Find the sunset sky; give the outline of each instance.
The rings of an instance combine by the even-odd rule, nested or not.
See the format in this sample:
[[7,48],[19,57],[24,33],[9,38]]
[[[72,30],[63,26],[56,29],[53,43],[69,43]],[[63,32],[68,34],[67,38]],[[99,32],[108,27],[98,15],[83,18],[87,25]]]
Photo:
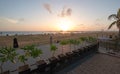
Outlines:
[[[65,30],[76,31],[96,31],[107,30],[107,28],[112,21],[114,21],[115,20],[111,20],[111,21],[107,19],[110,14],[116,14],[118,9],[120,8],[120,0],[0,0],[0,31],[58,31],[62,30],[67,31]],[[117,30],[116,26],[115,26],[111,29],[112,31]]]

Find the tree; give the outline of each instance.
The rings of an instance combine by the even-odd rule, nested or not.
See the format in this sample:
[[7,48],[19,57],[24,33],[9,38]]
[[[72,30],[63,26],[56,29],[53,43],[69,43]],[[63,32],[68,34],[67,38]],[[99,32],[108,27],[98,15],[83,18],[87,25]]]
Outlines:
[[79,37],[80,41],[85,42],[83,41],[88,41],[88,38],[86,37],[80,37],[80,39]]
[[15,60],[18,54],[17,54],[15,49],[10,47],[11,48],[3,47],[5,48],[0,48],[0,58],[1,66],[0,64],[1,74],[3,72],[3,68],[2,67],[5,62],[10,61],[13,63],[15,63]]
[[109,19],[113,18],[115,21],[111,23],[109,27],[107,28],[109,29],[114,25],[116,25],[119,30],[119,34],[118,35],[120,40],[120,7],[117,13],[118,14],[113,14],[108,17],[108,19]]
[[28,46],[24,46],[22,49],[24,50],[25,54],[25,56],[29,57],[30,55],[31,57],[31,49],[32,51],[35,47],[35,45],[26,45]]
[[71,52],[71,48],[74,43],[74,40],[73,39],[69,39],[68,42],[70,45],[70,50]]
[[82,41],[82,46],[84,46],[84,43],[86,45],[85,41],[86,43],[88,41],[88,37],[80,37],[79,39],[81,43]]
[[108,19],[109,19],[113,18],[115,21],[111,23],[109,27],[107,28],[109,29],[114,25],[116,25],[119,30],[118,37],[117,39],[116,37],[115,44],[116,50],[120,49],[118,48],[120,39],[120,7],[117,13],[118,14],[113,14],[108,17]]
[[97,39],[93,37],[89,36],[88,39],[89,42],[93,42],[97,41]]
[[[21,63],[22,61],[25,65],[25,61],[28,59],[25,57],[31,57],[35,58],[39,57],[42,53],[43,52],[39,49],[34,46],[36,45],[29,45],[22,48],[24,50],[25,54],[25,55],[20,56],[20,59],[22,60]],[[23,62],[23,60],[24,60],[24,61]]]
[[54,57],[55,52],[57,49],[56,45],[51,44],[53,45],[50,46],[50,50],[52,51],[52,56]]
[[59,43],[62,45],[62,55],[64,51],[63,52],[64,48],[63,50],[64,47],[63,46],[68,44],[68,41],[67,40],[63,40]]
[[26,64],[25,61],[27,61],[27,57],[24,55],[20,55],[18,58],[20,62],[24,63],[24,66]]
[[74,40],[73,45],[74,43],[74,48],[76,51],[76,47],[80,44],[80,41],[78,40]]
[[39,48],[35,48],[30,51],[31,57],[35,58],[40,57],[41,54],[43,53],[42,50],[38,49]]
[[[18,58],[19,61],[23,63],[24,63],[24,65],[19,67],[19,72],[25,71],[27,69],[28,70],[30,70],[29,65],[24,62],[27,61],[29,57],[33,57],[34,59],[40,56],[41,53],[42,55],[42,51],[39,49],[34,46],[36,45],[28,45],[22,48],[24,50],[24,54],[20,55]],[[28,74],[28,73],[27,72],[27,74]],[[25,69],[25,68],[26,68],[26,69]]]

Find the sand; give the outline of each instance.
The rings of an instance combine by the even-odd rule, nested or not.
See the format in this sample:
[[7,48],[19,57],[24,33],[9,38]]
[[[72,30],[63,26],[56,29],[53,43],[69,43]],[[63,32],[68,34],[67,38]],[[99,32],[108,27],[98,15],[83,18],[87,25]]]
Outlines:
[[22,47],[26,45],[34,44],[34,45],[49,44],[50,42],[50,36],[54,37],[53,38],[53,42],[56,42],[58,39],[59,41],[65,39],[69,39],[74,38],[72,39],[77,39],[82,36],[92,36],[97,38],[98,37],[102,37],[103,36],[108,37],[109,35],[113,35],[113,36],[117,34],[116,32],[89,32],[87,33],[70,33],[62,34],[64,33],[52,34],[46,34],[32,35],[24,35],[10,36],[0,36],[0,47],[5,47],[5,46],[9,47],[13,47],[13,38],[16,37],[18,41],[19,47]]

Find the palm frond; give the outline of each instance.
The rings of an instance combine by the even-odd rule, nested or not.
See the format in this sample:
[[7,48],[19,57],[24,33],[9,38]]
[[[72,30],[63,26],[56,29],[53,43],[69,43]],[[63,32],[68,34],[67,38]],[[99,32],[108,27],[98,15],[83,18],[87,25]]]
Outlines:
[[108,28],[109,29],[115,24],[118,22],[114,21],[113,24],[112,22]]
[[117,20],[115,19],[119,19],[118,18],[116,14],[113,14],[108,17],[109,20],[113,18],[113,19]]
[[117,21],[117,27],[119,30],[120,26],[120,19],[118,20]]
[[117,13],[117,16],[120,20],[120,7]]

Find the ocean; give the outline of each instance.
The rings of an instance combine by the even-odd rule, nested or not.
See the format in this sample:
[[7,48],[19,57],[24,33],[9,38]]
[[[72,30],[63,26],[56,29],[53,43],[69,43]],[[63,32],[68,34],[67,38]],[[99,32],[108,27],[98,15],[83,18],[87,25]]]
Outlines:
[[91,33],[95,32],[93,33],[97,32],[96,33],[101,31],[65,31],[67,32],[61,31],[0,31],[0,36],[8,36],[21,35],[30,35],[43,34],[51,34],[64,33],[85,33],[89,32],[89,33],[93,32]]
[[53,31],[1,31],[0,34],[0,36],[8,36],[21,35],[30,35],[43,34],[54,34],[59,32],[55,31],[57,32]]

